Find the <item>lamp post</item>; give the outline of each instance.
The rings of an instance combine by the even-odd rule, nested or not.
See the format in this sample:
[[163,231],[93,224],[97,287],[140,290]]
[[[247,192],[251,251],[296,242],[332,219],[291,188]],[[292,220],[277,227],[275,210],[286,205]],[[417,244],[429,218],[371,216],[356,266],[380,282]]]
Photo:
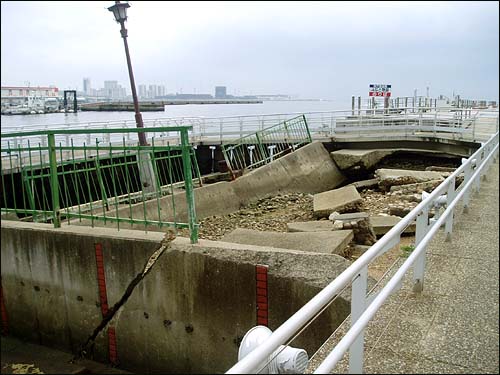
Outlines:
[[[133,100],[135,112],[135,116],[136,124],[137,128],[142,128],[144,127],[141,113],[140,113],[133,72],[131,62],[129,50],[127,40],[127,30],[124,24],[127,18],[127,9],[131,6],[127,3],[122,3],[119,1],[115,1],[115,5],[108,8],[108,10],[113,12],[116,22],[120,23],[121,27],[120,31],[124,42],[126,56]],[[146,136],[144,132],[138,132],[139,144],[142,146],[147,146]]]
[[[131,62],[127,40],[127,30],[124,24],[127,18],[127,9],[131,6],[127,3],[122,3],[119,1],[115,1],[115,4],[107,9],[113,12],[116,22],[120,23],[121,27],[121,35],[124,41],[125,50],[132,93],[134,105],[136,125],[137,128],[144,128],[142,117],[140,112]],[[140,150],[138,154],[139,173],[143,191],[148,194],[156,192],[153,164],[151,156],[147,150]],[[139,146],[148,146],[145,133],[143,132],[138,132],[139,142]]]

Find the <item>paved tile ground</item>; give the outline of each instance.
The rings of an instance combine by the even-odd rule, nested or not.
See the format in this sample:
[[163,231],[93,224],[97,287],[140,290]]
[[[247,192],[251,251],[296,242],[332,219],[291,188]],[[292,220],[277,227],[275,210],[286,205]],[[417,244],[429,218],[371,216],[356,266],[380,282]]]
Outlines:
[[[474,193],[472,197],[469,212],[463,214],[461,206],[456,211],[452,238],[450,242],[445,242],[444,232],[440,230],[430,244],[427,251],[424,290],[420,295],[412,292],[412,271],[406,276],[401,290],[390,297],[367,328],[365,335],[365,352],[364,373],[499,373],[499,173],[498,162],[490,167],[486,181],[482,181],[479,194]],[[313,371],[347,329],[348,320],[322,349],[313,356],[308,372]],[[347,373],[348,353],[334,369],[334,373]]]

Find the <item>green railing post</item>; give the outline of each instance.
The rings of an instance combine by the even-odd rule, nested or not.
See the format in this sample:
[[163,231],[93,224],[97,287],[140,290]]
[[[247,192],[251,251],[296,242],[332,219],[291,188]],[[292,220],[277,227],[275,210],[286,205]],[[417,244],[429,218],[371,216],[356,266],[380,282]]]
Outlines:
[[191,243],[198,243],[198,227],[196,221],[195,205],[194,196],[192,177],[191,166],[191,154],[188,133],[187,129],[181,129],[181,136],[182,154],[184,174],[186,196],[188,217],[188,222],[190,233],[190,237]]
[[[255,134],[257,142],[257,147],[260,152],[260,154],[263,159],[263,160],[261,160],[256,163],[257,165],[261,163],[261,161],[265,162],[263,163],[265,164],[269,163],[268,162],[264,147],[261,137],[258,135],[263,133],[258,131]],[[258,157],[254,158],[257,159],[257,158]]]
[[47,134],[49,151],[50,175],[50,181],[52,201],[53,221],[55,229],[61,227],[60,218],[59,188],[58,184],[57,167],[56,153],[55,142],[55,136],[52,132]]
[[302,118],[304,122],[305,126],[305,127],[307,134],[307,135],[309,142],[312,142],[312,137],[307,123],[305,115],[303,113]]

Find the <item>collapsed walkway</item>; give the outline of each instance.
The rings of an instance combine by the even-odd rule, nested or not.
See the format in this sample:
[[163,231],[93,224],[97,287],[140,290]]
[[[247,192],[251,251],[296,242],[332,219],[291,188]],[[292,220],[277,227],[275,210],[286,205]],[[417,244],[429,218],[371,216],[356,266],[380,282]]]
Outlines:
[[[455,220],[451,242],[445,242],[444,230],[438,232],[427,249],[426,269],[423,293],[419,294],[412,293],[411,271],[406,277],[402,289],[389,298],[365,331],[364,373],[499,373],[499,169],[497,160],[487,173],[487,181],[482,181],[479,193],[472,194],[468,214],[459,207],[455,213]],[[350,322],[349,319],[312,359],[308,371],[314,370],[347,330]],[[335,374],[348,372],[348,353],[334,370]]]

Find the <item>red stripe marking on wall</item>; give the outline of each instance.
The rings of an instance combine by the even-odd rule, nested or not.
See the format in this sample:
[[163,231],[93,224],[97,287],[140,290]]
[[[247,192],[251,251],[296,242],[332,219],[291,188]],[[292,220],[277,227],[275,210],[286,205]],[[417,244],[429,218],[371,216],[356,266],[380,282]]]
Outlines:
[[104,267],[103,255],[102,248],[102,243],[96,243],[95,246],[96,259],[97,271],[97,275],[99,294],[101,311],[103,318],[108,312],[107,294],[106,285]]
[[116,339],[116,332],[114,327],[109,327],[108,330],[108,334],[109,354],[109,359],[112,364],[118,364],[117,352]]
[[[102,247],[102,243],[96,243],[95,246],[96,259],[97,271],[97,276],[99,295],[101,311],[103,319],[108,313],[109,309],[108,305],[106,284],[104,268],[104,261]],[[108,329],[108,339],[109,355],[109,359],[112,364],[118,364],[116,338],[116,333],[115,328],[110,326]]]
[[0,301],[1,319],[2,327],[1,331],[2,335],[7,335],[8,333],[8,319],[3,296],[3,288],[0,281]]
[[267,276],[268,270],[268,266],[264,265],[256,265],[256,303],[257,315],[256,317],[258,325],[268,326],[268,280]]

